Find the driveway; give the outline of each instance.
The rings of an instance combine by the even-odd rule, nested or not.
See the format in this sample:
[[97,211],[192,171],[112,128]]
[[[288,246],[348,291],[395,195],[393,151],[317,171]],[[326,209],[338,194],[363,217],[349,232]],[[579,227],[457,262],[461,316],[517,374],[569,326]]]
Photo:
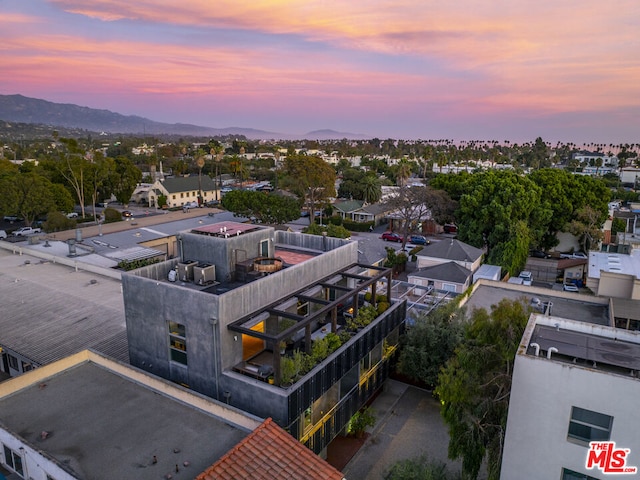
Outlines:
[[[428,391],[389,379],[383,391],[374,401],[372,407],[376,412],[376,422],[366,443],[343,470],[346,478],[373,480],[382,480],[392,465],[401,460],[426,456],[430,461],[444,462],[452,473],[461,470],[461,462],[449,460],[447,454],[449,437],[447,428],[440,414],[439,403]],[[479,478],[486,478],[485,473],[481,471]]]

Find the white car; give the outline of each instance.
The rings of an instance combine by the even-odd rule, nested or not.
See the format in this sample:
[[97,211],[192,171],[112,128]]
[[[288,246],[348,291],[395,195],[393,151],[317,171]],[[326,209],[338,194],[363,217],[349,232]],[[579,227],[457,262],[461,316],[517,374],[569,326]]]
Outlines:
[[563,259],[588,259],[588,257],[585,253],[581,252],[575,252],[573,253],[564,253],[560,254],[560,258]]
[[71,212],[66,215],[69,219],[73,218],[77,218],[78,217],[78,213],[76,212]]
[[7,238],[7,234],[5,230],[0,230],[0,239],[5,239]]
[[563,290],[569,292],[575,292],[575,293],[579,292],[579,288],[576,285],[572,284],[564,284],[563,286]]
[[522,279],[522,284],[527,286],[531,286],[533,278],[532,277],[532,273],[529,271],[521,271],[518,277]]

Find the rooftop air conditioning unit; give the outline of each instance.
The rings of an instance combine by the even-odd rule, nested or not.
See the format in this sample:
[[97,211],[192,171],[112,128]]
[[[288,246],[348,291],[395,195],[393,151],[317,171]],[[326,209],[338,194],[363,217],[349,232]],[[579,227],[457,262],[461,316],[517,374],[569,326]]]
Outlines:
[[189,281],[193,281],[194,277],[194,268],[199,262],[186,260],[185,261],[178,263],[178,280],[185,282]]
[[199,285],[206,285],[215,282],[215,265],[201,263],[201,264],[196,265],[193,269],[194,282]]

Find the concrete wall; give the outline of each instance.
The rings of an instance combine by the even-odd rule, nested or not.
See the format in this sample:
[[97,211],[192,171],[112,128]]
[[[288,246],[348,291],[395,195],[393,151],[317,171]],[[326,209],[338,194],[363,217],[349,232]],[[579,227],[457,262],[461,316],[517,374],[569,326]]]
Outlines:
[[260,243],[265,240],[269,240],[269,257],[274,255],[274,229],[269,227],[262,227],[258,230],[244,233],[238,236],[231,236],[227,238],[183,232],[179,233],[178,240],[181,259],[192,260],[216,265],[216,280],[220,282],[227,282],[231,280],[235,270],[235,263],[261,256]]
[[[219,325],[213,323],[217,317],[219,297],[183,287],[178,284],[163,282],[135,275],[123,274],[124,303],[131,364],[164,378],[187,385],[197,391],[218,399],[216,378],[220,371],[220,336]],[[174,321],[184,325],[185,329],[188,367],[169,360],[169,321]]]
[[[222,371],[230,368],[242,361],[242,344],[240,337],[227,329],[228,324],[281,299],[357,261],[357,242],[337,242],[338,247],[319,256],[218,295],[205,292],[191,286],[181,286],[180,282],[170,283],[166,281],[169,270],[178,263],[178,258],[123,274],[123,293],[131,364],[173,381],[186,384],[195,390],[222,401],[222,391],[218,381]],[[254,245],[273,229],[258,230],[259,235],[244,234],[232,240],[192,234],[185,235],[185,251],[192,255],[189,259],[216,264],[216,275],[220,266],[213,261],[233,247]],[[185,325],[188,363],[188,368],[169,360],[168,321],[174,321]],[[303,240],[304,244],[313,245],[315,240]],[[224,253],[211,245],[224,248]],[[298,233],[296,237],[308,237]]]
[[634,288],[634,284],[637,279],[631,275],[605,271],[601,269],[600,276],[600,280],[598,286],[597,295],[601,296],[619,298],[632,299]]
[[618,448],[630,448],[631,465],[636,466],[640,457],[640,418],[637,414],[637,399],[640,394],[640,382],[633,377],[614,374],[560,362],[541,357],[519,354],[516,358],[509,408],[501,475],[501,479],[510,480],[523,477],[523,471],[528,480],[560,479],[562,467],[601,478],[601,471],[586,471],[585,466],[588,447],[573,441],[567,440],[567,436],[572,406],[578,407],[614,416],[611,437]]
[[289,245],[316,251],[324,252],[338,248],[348,244],[355,244],[357,249],[357,242],[353,242],[348,240],[325,236],[311,235],[307,235],[296,232],[276,231],[275,234],[275,239],[276,243],[285,246]]

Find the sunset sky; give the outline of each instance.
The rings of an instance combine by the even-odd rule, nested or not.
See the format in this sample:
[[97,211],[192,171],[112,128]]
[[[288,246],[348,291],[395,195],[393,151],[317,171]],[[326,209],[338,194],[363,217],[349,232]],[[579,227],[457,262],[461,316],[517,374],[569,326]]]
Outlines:
[[315,0],[179,0],[0,0],[0,94],[18,94],[63,103],[71,103],[171,123],[188,123],[219,128],[236,126],[297,135],[324,128],[385,138],[529,141],[541,135],[545,141],[604,142],[640,142],[640,0],[457,0],[369,0],[355,1]]

